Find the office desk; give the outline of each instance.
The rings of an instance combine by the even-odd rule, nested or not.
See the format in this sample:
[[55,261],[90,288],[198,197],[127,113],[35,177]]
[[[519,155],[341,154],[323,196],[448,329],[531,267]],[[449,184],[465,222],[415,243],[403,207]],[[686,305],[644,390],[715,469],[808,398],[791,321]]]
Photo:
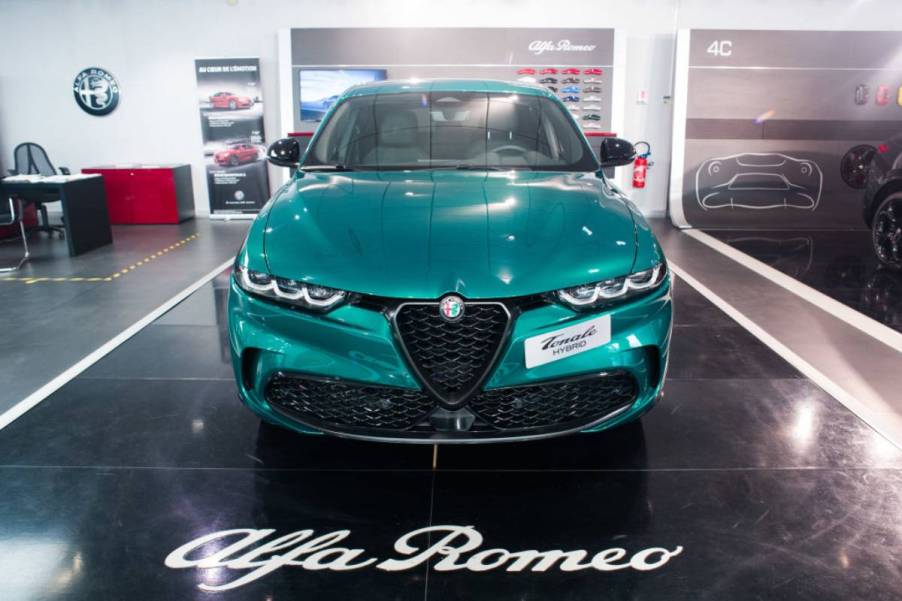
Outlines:
[[19,197],[26,203],[30,200],[41,200],[46,201],[50,198],[56,198],[61,201],[66,238],[70,256],[75,256],[112,243],[112,233],[107,208],[103,177],[97,176],[57,176],[34,181],[16,181],[0,180],[0,190],[4,199],[13,196]]

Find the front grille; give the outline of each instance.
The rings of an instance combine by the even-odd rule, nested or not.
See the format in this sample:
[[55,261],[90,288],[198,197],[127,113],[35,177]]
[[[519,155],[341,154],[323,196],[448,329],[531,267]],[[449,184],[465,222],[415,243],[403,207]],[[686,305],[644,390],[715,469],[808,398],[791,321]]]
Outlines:
[[466,303],[463,317],[457,322],[446,321],[439,313],[439,303],[414,303],[402,305],[398,310],[395,319],[397,330],[409,359],[422,381],[434,394],[447,403],[453,405],[461,403],[482,380],[490,369],[504,339],[510,317],[504,305],[497,303],[477,303]]
[[616,371],[585,379],[539,384],[520,387],[486,390],[470,400],[469,407],[481,418],[494,428],[501,430],[514,430],[563,426],[569,423],[589,423],[633,403],[639,394],[636,380],[627,371]]
[[405,430],[422,421],[434,406],[434,401],[423,392],[400,388],[371,386],[324,380],[310,379],[302,376],[277,373],[266,383],[265,398],[273,406],[311,424],[323,423],[334,428],[368,428],[390,430]]

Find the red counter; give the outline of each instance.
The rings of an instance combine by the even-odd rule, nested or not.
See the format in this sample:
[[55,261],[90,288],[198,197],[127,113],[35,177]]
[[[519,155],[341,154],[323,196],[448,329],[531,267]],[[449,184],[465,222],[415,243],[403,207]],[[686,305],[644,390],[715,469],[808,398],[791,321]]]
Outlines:
[[82,173],[95,173],[103,175],[106,192],[109,216],[111,224],[174,224],[194,217],[194,200],[190,168],[189,164],[167,165],[143,165],[115,165],[101,166],[82,169]]

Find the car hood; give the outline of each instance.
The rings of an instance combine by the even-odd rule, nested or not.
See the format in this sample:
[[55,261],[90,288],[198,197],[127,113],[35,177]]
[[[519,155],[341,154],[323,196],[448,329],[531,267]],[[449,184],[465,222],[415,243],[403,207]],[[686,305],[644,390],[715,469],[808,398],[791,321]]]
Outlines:
[[631,271],[636,253],[636,234],[632,215],[627,205],[593,174],[512,172],[437,171],[410,172],[310,173],[289,183],[277,196],[270,210],[263,243],[268,267],[274,275],[362,293],[401,298],[436,298],[453,291],[469,299],[510,297],[538,293],[623,275]]

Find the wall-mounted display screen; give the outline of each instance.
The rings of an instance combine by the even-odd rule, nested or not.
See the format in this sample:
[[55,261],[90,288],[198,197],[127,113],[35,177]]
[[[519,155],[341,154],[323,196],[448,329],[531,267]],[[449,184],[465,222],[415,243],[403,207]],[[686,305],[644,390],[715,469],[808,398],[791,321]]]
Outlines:
[[353,69],[349,70],[315,69],[301,69],[299,73],[300,121],[320,121],[332,105],[347,88],[357,84],[386,79],[386,69]]

